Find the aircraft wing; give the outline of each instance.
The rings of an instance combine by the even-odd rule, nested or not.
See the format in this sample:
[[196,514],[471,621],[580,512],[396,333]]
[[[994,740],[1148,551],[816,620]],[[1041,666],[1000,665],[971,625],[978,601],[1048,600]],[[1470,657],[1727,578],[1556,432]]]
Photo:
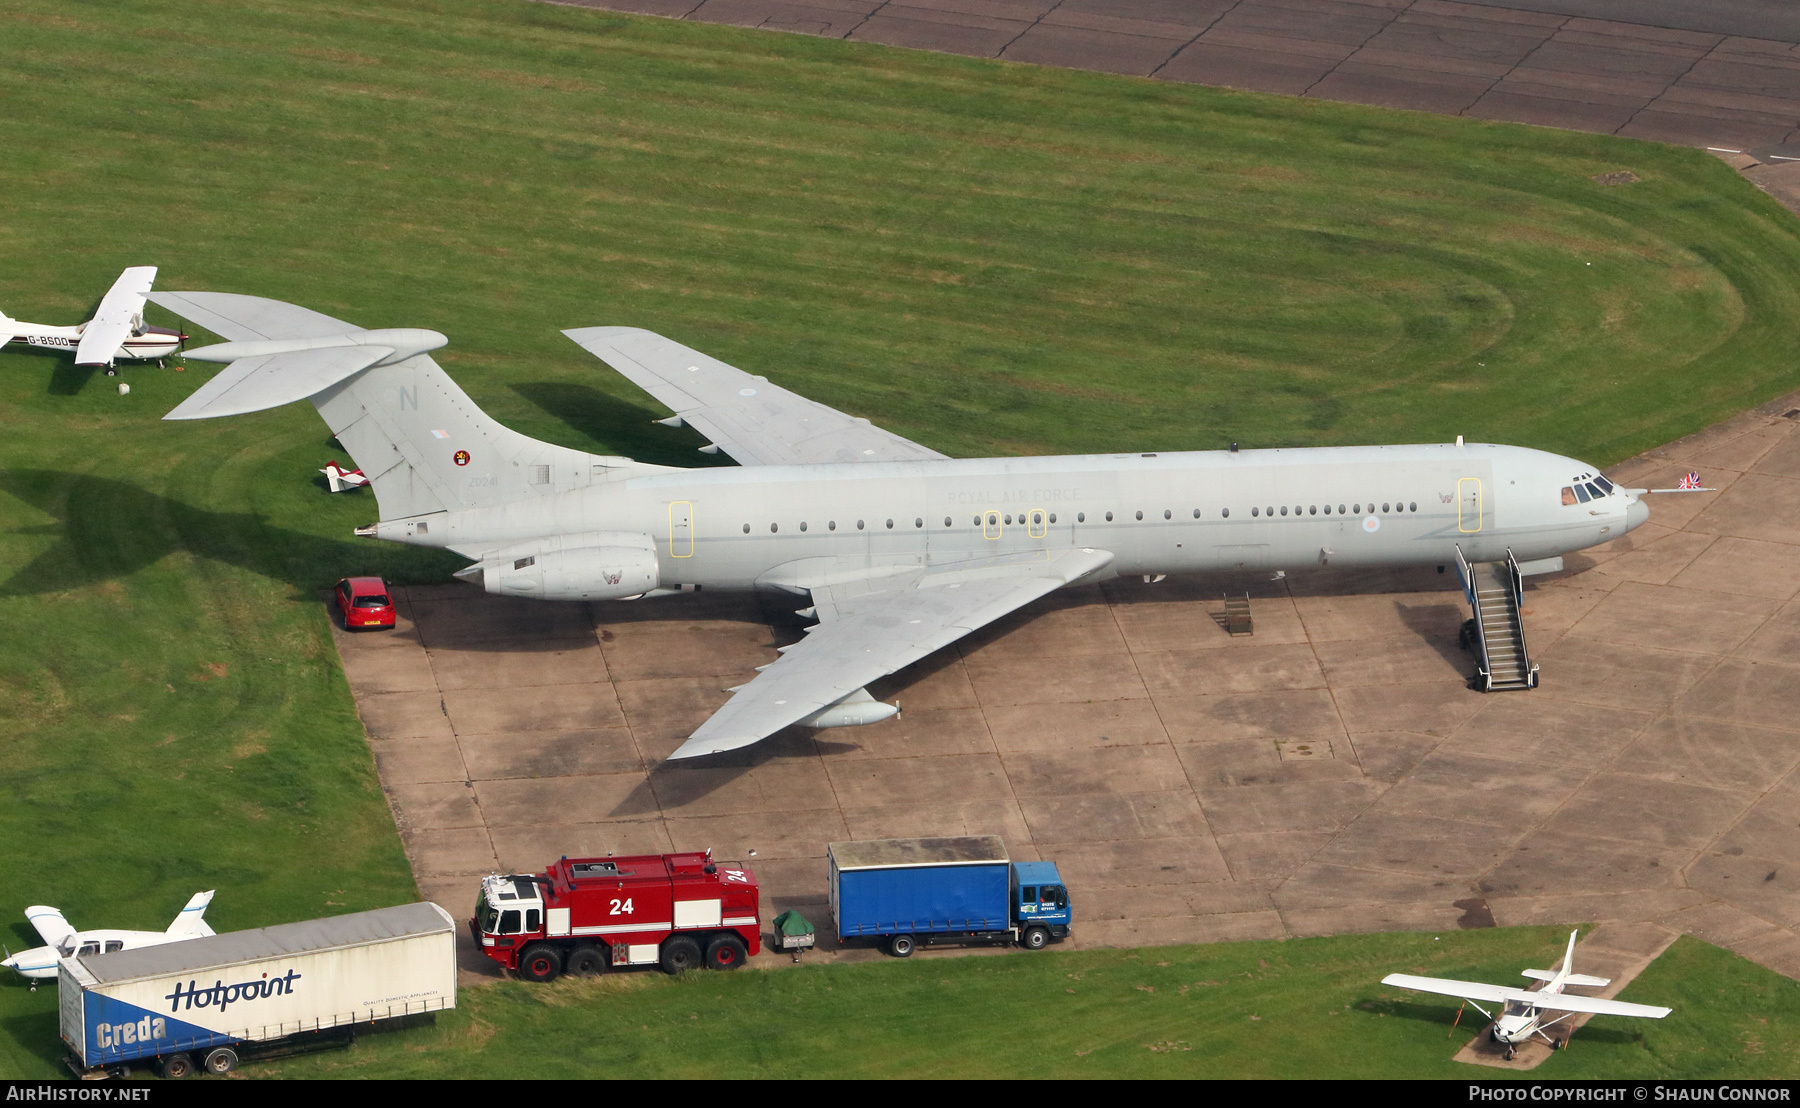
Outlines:
[[1382,979],[1383,984],[1484,1002],[1503,1003],[1513,994],[1525,991],[1489,984],[1446,979],[1431,978],[1404,974],[1390,974]]
[[129,338],[139,318],[157,272],[156,266],[126,268],[103,298],[94,316],[83,330],[76,350],[75,365],[111,365],[124,341]]
[[796,394],[655,333],[633,327],[594,327],[565,330],[564,334],[670,408],[741,465],[944,459],[945,455]]
[[296,305],[250,295],[209,292],[150,292],[146,299],[230,341],[241,341],[327,337],[354,333],[365,329]]
[[1074,549],[1047,556],[981,559],[918,570],[898,576],[811,589],[821,621],[736,694],[670,756],[678,760],[742,748],[807,717],[1035,599],[1109,565],[1114,555],[1104,550]]
[[56,947],[64,940],[75,933],[75,929],[68,922],[58,908],[42,905],[32,905],[25,910],[26,916],[48,946]]
[[1403,974],[1390,974],[1382,979],[1382,983],[1412,989],[1473,1000],[1498,1003],[1519,1002],[1536,1008],[1571,1012],[1619,1015],[1646,1018],[1661,1018],[1672,1012],[1670,1008],[1558,993],[1547,993],[1481,983],[1423,977]]

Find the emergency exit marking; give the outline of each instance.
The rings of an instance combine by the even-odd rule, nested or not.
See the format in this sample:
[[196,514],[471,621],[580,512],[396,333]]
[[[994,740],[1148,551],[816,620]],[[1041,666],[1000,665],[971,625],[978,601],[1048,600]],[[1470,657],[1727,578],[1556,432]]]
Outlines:
[[1280,761],[1294,761],[1328,759],[1333,759],[1334,755],[1331,742],[1322,740],[1306,741],[1277,742]]

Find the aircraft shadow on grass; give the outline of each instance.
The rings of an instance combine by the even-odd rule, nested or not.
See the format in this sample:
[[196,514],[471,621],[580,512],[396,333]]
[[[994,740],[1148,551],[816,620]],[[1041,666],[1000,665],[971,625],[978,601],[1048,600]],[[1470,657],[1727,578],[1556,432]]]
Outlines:
[[[28,596],[72,589],[131,575],[178,551],[241,568],[293,586],[298,596],[309,597],[341,576],[365,571],[372,560],[370,545],[346,540],[333,540],[272,525],[259,514],[210,511],[113,479],[43,470],[16,469],[0,472],[0,490],[62,521],[58,524],[14,530],[14,534],[57,534],[62,540],[0,582],[0,596]],[[431,553],[425,557],[442,563],[445,577],[462,563],[454,555]],[[408,552],[410,562],[421,552]]]
[[[1454,1003],[1425,1003],[1394,999],[1380,999],[1366,997],[1355,1005],[1366,1014],[1383,1014],[1401,1019],[1444,1026],[1452,1032],[1451,1037],[1457,1040],[1460,1048],[1461,1036],[1472,1037],[1487,1027],[1490,1021],[1470,1004],[1464,1011],[1459,1021],[1456,1016],[1458,1006]],[[1626,1029],[1595,1027],[1588,1023],[1579,1032],[1579,1042],[1621,1045],[1641,1040],[1641,1033]]]
[[688,468],[700,468],[736,464],[724,454],[704,455],[699,450],[707,441],[691,428],[668,428],[656,422],[665,417],[593,387],[566,382],[535,382],[512,385],[514,392],[576,432],[605,447],[606,451],[647,463]]

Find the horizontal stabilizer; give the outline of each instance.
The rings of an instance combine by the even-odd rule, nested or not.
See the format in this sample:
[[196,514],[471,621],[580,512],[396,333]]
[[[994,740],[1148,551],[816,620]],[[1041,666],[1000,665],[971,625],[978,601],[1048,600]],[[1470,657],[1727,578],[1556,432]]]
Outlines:
[[[1570,974],[1564,978],[1564,984],[1588,987],[1605,987],[1611,983],[1611,979],[1581,974]],[[1548,982],[1554,980],[1556,976],[1556,971],[1534,969],[1527,969],[1520,972],[1525,977]]]
[[175,409],[162,418],[166,420],[191,420],[237,415],[273,408],[309,397],[394,354],[392,347],[350,345],[242,358],[231,363]]
[[340,335],[361,330],[357,326],[293,304],[250,295],[212,292],[151,292],[146,299],[226,339],[235,341],[306,338]]
[[102,300],[95,314],[82,331],[77,347],[75,365],[111,365],[140,319],[144,304],[157,272],[156,266],[127,268],[120,276]]

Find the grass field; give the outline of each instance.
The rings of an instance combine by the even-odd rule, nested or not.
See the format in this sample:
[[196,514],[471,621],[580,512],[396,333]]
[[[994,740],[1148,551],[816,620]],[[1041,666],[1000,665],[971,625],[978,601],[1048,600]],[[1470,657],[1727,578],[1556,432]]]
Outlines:
[[[431,326],[452,336],[440,359],[486,409],[520,430],[570,446],[703,465],[691,434],[650,424],[662,411],[556,333],[601,322],[645,325],[954,455],[1449,439],[1457,433],[1562,451],[1604,464],[1800,385],[1800,223],[1705,154],[1623,140],[1259,96],[537,5],[476,0],[168,0],[149,7],[68,0],[13,0],[0,15],[10,50],[0,74],[0,207],[8,265],[0,268],[0,309],[33,322],[78,322],[125,264],[160,264],[160,287],[230,290],[287,298],[368,326]],[[305,405],[202,425],[158,422],[203,375],[129,367],[130,397],[52,355],[0,352],[0,803],[0,836],[17,868],[0,915],[9,945],[37,944],[18,912],[30,902],[59,904],[79,926],[161,927],[196,888],[220,889],[210,917],[223,930],[395,903],[415,895],[315,595],[346,572],[440,581],[458,560],[350,538],[375,512],[367,496],[325,497],[315,470],[335,452]],[[53,997],[0,984],[0,1075],[54,1074]],[[523,1035],[541,998],[502,988],[469,1003],[503,1035]],[[1591,178],[1622,168],[1642,180],[1609,188]],[[729,988],[797,988],[747,974]]]
[[[648,973],[537,986],[514,983],[469,992],[433,1026],[365,1038],[348,1052],[323,1053],[270,1068],[283,1076],[378,1077],[800,1077],[1121,1078],[1507,1077],[1450,1060],[1483,1023],[1472,1008],[1451,1035],[1458,1002],[1381,986],[1383,974],[1406,971],[1503,982],[1520,981],[1519,968],[1555,964],[1567,935],[1559,928],[1519,928],[1442,934],[1391,934],[1206,946],[913,960],[851,966],[694,975],[676,982]],[[1542,1078],[1791,1077],[1800,1070],[1800,985],[1694,939],[1682,939],[1625,992],[1625,998],[1675,1008],[1662,1022],[1598,1017],[1534,1073]]]

